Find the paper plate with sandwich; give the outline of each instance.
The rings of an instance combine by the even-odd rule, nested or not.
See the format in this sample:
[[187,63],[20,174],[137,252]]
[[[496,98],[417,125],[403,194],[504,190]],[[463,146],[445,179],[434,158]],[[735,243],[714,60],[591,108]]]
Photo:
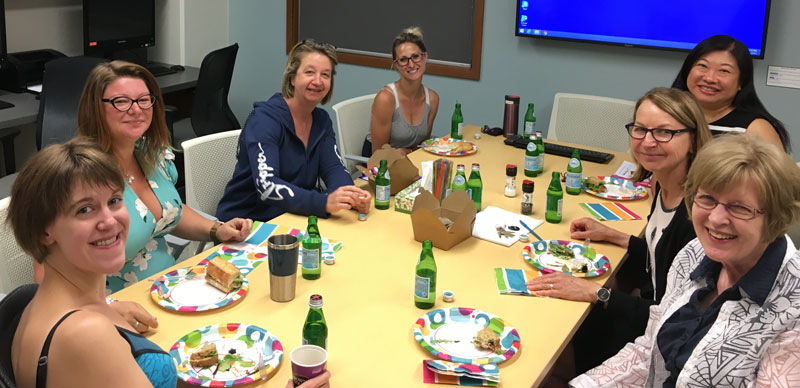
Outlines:
[[243,297],[249,288],[248,282],[236,266],[220,257],[216,257],[204,265],[182,268],[169,272],[155,279],[150,290],[151,298],[159,305],[169,310],[184,311],[206,311],[226,306],[235,302]]
[[270,332],[257,326],[238,323],[227,323],[207,326],[192,331],[177,340],[168,351],[175,362],[179,378],[187,383],[207,387],[226,387],[249,383],[261,378],[265,378],[278,367],[282,359],[283,349],[279,340]]

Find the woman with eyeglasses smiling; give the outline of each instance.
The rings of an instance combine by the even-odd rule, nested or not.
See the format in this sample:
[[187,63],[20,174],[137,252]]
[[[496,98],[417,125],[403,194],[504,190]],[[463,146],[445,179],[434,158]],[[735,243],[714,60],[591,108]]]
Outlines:
[[668,287],[660,303],[651,309],[646,333],[607,361],[571,382],[576,387],[646,386],[787,387],[800,379],[800,303],[800,255],[785,232],[800,218],[800,168],[781,150],[755,134],[728,134],[712,140],[698,154],[687,175],[684,198],[697,237],[678,253],[669,271]]
[[237,218],[223,224],[207,219],[182,203],[175,186],[178,176],[169,140],[169,133],[164,115],[164,103],[156,80],[144,67],[123,61],[100,64],[90,73],[80,100],[78,110],[78,134],[95,140],[102,150],[113,156],[125,176],[123,200],[130,215],[130,227],[125,248],[126,260],[121,270],[108,276],[106,292],[114,292],[174,265],[175,259],[169,251],[164,236],[170,233],[189,240],[224,242],[243,241],[251,230],[252,220]]
[[365,140],[362,155],[367,157],[387,143],[393,148],[399,149],[406,153],[412,152],[423,141],[429,138],[438,109],[439,97],[437,93],[421,84],[426,67],[428,55],[419,27],[409,27],[394,39],[392,47],[393,66],[400,75],[400,79],[387,85],[377,93],[372,106],[371,129]]
[[[652,182],[654,198],[643,238],[625,234],[590,218],[574,220],[570,227],[571,239],[609,242],[627,249],[627,260],[617,272],[617,287],[609,290],[592,281],[560,273],[549,274],[530,280],[528,288],[540,295],[592,303],[596,305],[573,339],[575,371],[571,367],[569,354],[560,362],[564,377],[571,377],[599,364],[613,355],[627,343],[644,333],[650,306],[659,302],[666,289],[667,272],[674,257],[683,246],[695,237],[683,202],[684,194],[683,185],[695,154],[712,137],[700,109],[694,98],[687,92],[666,88],[656,88],[649,91],[636,103],[633,122],[626,125],[630,138],[630,148],[638,167],[634,177],[635,183],[650,177]],[[629,293],[636,289],[640,290],[639,297]],[[598,337],[597,332],[605,333]]]

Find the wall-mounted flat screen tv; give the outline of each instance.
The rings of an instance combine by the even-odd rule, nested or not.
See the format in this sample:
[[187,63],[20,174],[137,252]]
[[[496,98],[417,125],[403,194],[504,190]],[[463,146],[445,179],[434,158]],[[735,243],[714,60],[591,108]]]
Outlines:
[[770,0],[671,0],[667,1],[645,0],[517,0],[516,35],[537,38],[582,41],[626,46],[654,48],[670,50],[689,51],[700,41],[710,36],[720,34],[730,35],[746,44],[754,58],[763,58],[765,47],[770,6]]

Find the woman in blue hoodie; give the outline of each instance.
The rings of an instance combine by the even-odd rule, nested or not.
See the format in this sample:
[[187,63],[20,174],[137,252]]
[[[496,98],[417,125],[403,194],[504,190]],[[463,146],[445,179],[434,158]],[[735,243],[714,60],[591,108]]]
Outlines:
[[[330,101],[337,59],[333,46],[305,40],[292,47],[283,77],[281,93],[274,94],[268,101],[256,102],[240,135],[236,167],[218,207],[216,216],[223,221],[242,216],[266,222],[286,212],[325,217],[340,210],[353,209],[366,214],[369,210],[371,199],[370,193],[355,186],[341,159],[329,115],[316,105]],[[317,189],[320,177],[327,188],[327,194]]]

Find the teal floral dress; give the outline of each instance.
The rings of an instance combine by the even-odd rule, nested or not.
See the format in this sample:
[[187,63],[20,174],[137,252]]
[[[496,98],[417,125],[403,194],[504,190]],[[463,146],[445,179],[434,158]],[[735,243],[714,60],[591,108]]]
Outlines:
[[177,226],[182,214],[182,202],[174,185],[177,180],[178,173],[173,161],[175,155],[167,148],[162,153],[154,170],[147,177],[150,186],[162,207],[162,214],[160,219],[156,221],[154,216],[141,200],[126,182],[123,196],[123,200],[130,216],[130,223],[125,252],[126,262],[120,271],[107,276],[106,294],[113,293],[165,269],[175,264],[175,260],[165,240],[164,236],[168,234]]

